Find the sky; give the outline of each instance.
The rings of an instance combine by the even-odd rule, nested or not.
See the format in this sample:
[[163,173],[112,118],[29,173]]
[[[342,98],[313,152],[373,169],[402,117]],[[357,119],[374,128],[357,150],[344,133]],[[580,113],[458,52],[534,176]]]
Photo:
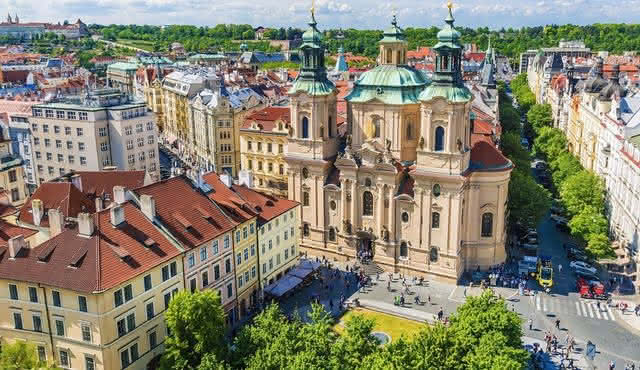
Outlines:
[[[179,24],[205,25],[212,26],[223,23],[250,24],[254,26],[279,27],[306,27],[312,0],[0,0],[0,8],[13,15],[17,13],[22,21],[51,22],[74,21],[79,18],[86,23],[113,24],[151,24],[156,25]],[[454,15],[457,25],[472,27],[487,27],[494,29],[552,24],[637,23],[640,18],[640,0],[509,0],[456,0],[454,4]],[[383,29],[388,26],[394,8],[397,12],[401,27],[425,27],[442,25],[446,12],[446,0],[315,0],[316,16],[320,29],[329,28]]]

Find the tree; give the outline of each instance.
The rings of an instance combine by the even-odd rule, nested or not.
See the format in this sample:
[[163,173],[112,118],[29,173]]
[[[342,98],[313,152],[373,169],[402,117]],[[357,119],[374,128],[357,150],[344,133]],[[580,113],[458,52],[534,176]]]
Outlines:
[[253,40],[255,37],[255,32],[252,30],[254,29],[250,29],[245,31],[242,33],[242,39],[247,40]]
[[573,174],[580,172],[583,169],[580,163],[570,152],[564,152],[551,161],[550,166],[552,170],[552,178],[556,189],[560,189],[566,178]]
[[375,352],[378,347],[378,340],[371,334],[374,326],[374,321],[366,318],[361,315],[354,315],[345,325],[345,333],[341,335],[333,346],[332,351],[332,367],[337,369],[341,368],[356,369],[365,357]]
[[584,241],[589,241],[592,234],[607,234],[608,226],[607,220],[596,208],[591,205],[586,205],[579,214],[576,215],[570,220],[569,225],[572,235]]
[[527,119],[537,133],[542,127],[549,127],[553,121],[551,105],[547,104],[536,104],[531,107],[527,113]]
[[602,233],[596,234],[591,234],[586,249],[589,254],[593,257],[597,259],[601,259],[614,257],[615,253],[612,248],[609,239],[606,234]]
[[218,294],[210,289],[205,291],[191,293],[184,291],[173,297],[165,314],[165,319],[171,335],[167,337],[165,353],[161,364],[163,369],[193,369],[198,367],[205,356],[210,354],[206,363],[228,359],[227,345],[225,339],[225,321],[224,314]]
[[38,357],[36,345],[30,342],[22,341],[16,341],[13,343],[8,343],[6,342],[2,343],[0,354],[0,368],[10,370],[39,369],[45,368],[49,369],[53,369],[56,367],[50,368],[45,364],[41,362]]
[[500,144],[502,153],[506,156],[515,164],[516,168],[524,170],[530,168],[530,159],[529,154],[523,147],[521,143],[521,139],[519,134],[514,132],[505,132],[501,137]]
[[561,153],[566,152],[566,139],[563,133],[558,129],[546,126],[544,126],[537,131],[538,136],[536,137],[534,145],[534,151],[537,153],[541,153],[548,159],[553,159],[558,157]]
[[602,180],[592,173],[585,169],[566,178],[560,189],[560,195],[564,204],[571,215],[577,215],[587,206],[592,206],[598,212],[602,212],[604,205],[604,196]]
[[529,173],[530,169],[516,169],[511,172],[511,178],[509,184],[509,195],[508,199],[509,215],[509,220],[512,225],[519,223],[526,227],[535,227],[547,213],[551,205],[551,197],[549,191],[537,183]]

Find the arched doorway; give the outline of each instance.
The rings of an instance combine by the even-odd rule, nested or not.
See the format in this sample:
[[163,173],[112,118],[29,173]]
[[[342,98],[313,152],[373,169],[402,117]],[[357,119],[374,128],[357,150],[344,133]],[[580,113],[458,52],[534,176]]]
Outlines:
[[359,231],[355,234],[358,238],[356,248],[357,253],[357,257],[361,262],[365,262],[372,261],[375,253],[374,242],[375,237],[373,236],[371,232],[363,231]]

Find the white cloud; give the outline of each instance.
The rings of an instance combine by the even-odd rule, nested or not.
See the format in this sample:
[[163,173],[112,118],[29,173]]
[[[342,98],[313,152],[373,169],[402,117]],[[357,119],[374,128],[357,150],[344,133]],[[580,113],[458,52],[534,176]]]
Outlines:
[[[308,20],[311,0],[169,0],[0,0],[0,8],[12,14],[16,13],[25,21],[44,21],[55,22],[80,18],[89,23],[181,24],[212,25],[220,23],[247,23],[255,25],[304,27]],[[635,23],[640,16],[640,0],[626,0],[613,6],[611,2],[600,0],[513,0],[509,2],[490,0],[458,0],[453,2],[456,24],[473,27],[478,26],[488,26],[492,28],[569,23],[577,24],[622,22]],[[427,1],[419,0],[316,0],[316,16],[321,28],[384,28],[388,26],[393,6],[397,9],[400,24],[404,27],[418,27],[439,26],[446,15],[446,0]]]

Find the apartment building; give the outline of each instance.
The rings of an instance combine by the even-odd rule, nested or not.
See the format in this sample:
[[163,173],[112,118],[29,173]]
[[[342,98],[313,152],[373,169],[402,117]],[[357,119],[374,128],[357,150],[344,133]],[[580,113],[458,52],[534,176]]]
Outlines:
[[0,257],[0,334],[6,341],[27,340],[36,344],[41,359],[63,368],[94,370],[99,369],[146,369],[158,360],[164,349],[163,344],[168,333],[165,325],[164,314],[170,300],[183,286],[181,251],[176,243],[164,235],[147,217],[148,209],[136,207],[131,201],[126,201],[94,214],[80,213],[74,223],[66,222],[63,214],[56,209],[49,209],[48,216],[51,239],[37,246],[32,246],[25,242],[25,235],[19,234],[8,240],[5,252]]
[[37,176],[34,169],[33,162],[33,153],[31,145],[31,135],[29,123],[29,119],[32,114],[32,106],[38,103],[37,101],[21,100],[9,100],[5,99],[0,101],[0,113],[6,113],[6,122],[0,124],[9,131],[9,136],[12,142],[12,153],[23,159],[24,181],[30,190],[34,190],[37,186]]
[[95,171],[114,166],[123,170],[146,170],[155,181],[160,178],[157,141],[157,129],[153,113],[149,112],[144,102],[131,101],[130,96],[115,89],[94,90],[84,98],[70,98],[64,101],[33,105],[33,117],[30,119],[35,166],[39,184],[72,171]]
[[290,107],[268,107],[257,111],[247,116],[240,130],[240,143],[242,163],[242,168],[252,173],[254,177],[253,187],[267,193],[287,198],[288,189],[287,172],[287,166],[284,156],[286,149],[290,124]]
[[244,185],[233,185],[232,189],[258,212],[258,227],[257,238],[259,250],[260,291],[263,291],[265,286],[272,284],[279,279],[298,263],[299,259],[298,239],[295,231],[298,227],[297,220],[300,204],[294,201],[265,194],[254,190]]
[[[186,288],[192,292],[199,290],[212,289],[218,292],[223,307],[227,315],[226,319],[229,326],[235,323],[237,315],[234,255],[233,232],[237,223],[228,216],[198,188],[193,186],[189,180],[184,177],[176,177],[137,189],[132,193],[137,197],[145,209],[153,210],[152,219],[177,240],[185,251],[182,257],[184,267]],[[176,202],[176,195],[180,196],[180,202]]]
[[138,69],[139,65],[135,63],[123,62],[117,62],[107,66],[107,70],[106,74],[108,86],[116,88],[124,93],[133,96],[136,72]]
[[27,197],[27,188],[25,183],[24,168],[22,167],[23,161],[19,156],[12,153],[12,142],[8,137],[8,130],[4,129],[0,129],[0,188],[6,191],[12,206],[21,206]]
[[231,189],[233,185],[230,175],[226,174],[219,175],[215,173],[209,173],[203,176],[203,181],[209,186],[207,194],[236,224],[233,230],[233,246],[237,292],[237,298],[239,314],[236,318],[243,319],[249,314],[250,309],[258,303],[259,295],[259,289],[258,284],[259,280],[257,244],[257,216],[259,212],[246,201]]

